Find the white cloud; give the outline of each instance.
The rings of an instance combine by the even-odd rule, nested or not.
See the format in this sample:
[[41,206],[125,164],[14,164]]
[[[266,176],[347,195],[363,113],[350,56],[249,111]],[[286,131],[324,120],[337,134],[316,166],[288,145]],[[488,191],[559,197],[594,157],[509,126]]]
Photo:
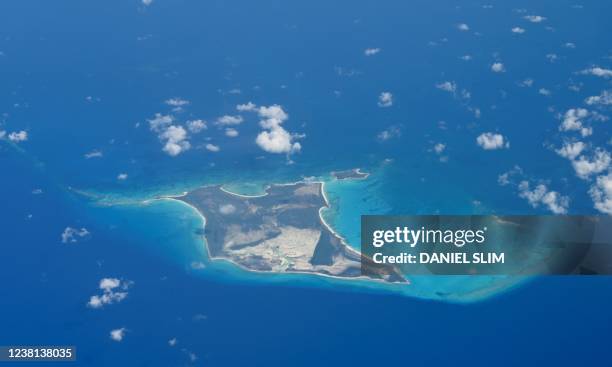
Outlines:
[[95,158],[99,158],[103,157],[103,152],[99,150],[93,150],[83,155],[87,159]]
[[506,186],[513,182],[511,182],[511,178],[517,175],[522,175],[523,171],[521,167],[517,165],[515,165],[512,169],[498,176],[498,184],[501,186]]
[[565,142],[562,147],[556,150],[557,154],[565,158],[572,160],[579,156],[583,152],[586,147],[586,144],[580,141],[574,142]]
[[173,338],[168,340],[168,345],[172,347],[176,345],[178,341],[177,342],[177,338]]
[[504,64],[500,62],[496,62],[491,65],[491,70],[494,72],[498,73],[505,72],[505,68]]
[[85,228],[76,229],[71,227],[66,227],[61,235],[62,244],[63,243],[74,243],[78,242],[78,238],[82,238],[86,237],[90,235],[90,232]]
[[511,29],[511,32],[514,33],[518,34],[522,34],[526,32],[525,29],[524,29],[520,27],[515,27]]
[[142,4],[146,6],[148,6],[152,4],[153,2],[153,0],[141,0]]
[[608,90],[603,90],[599,96],[593,96],[589,97],[584,101],[589,105],[612,105],[612,92]]
[[[125,327],[121,327],[123,328],[115,329],[110,331],[110,336],[111,340],[118,342],[121,342],[123,339],[127,330]],[[145,1],[152,1],[150,0],[142,0]]]
[[263,106],[259,107],[258,112],[259,116],[263,119],[260,122],[260,126],[265,129],[271,129],[279,126],[289,118],[288,114],[284,111],[280,105],[272,105],[270,106]]
[[165,141],[164,148],[163,146],[162,150],[171,156],[176,156],[185,151],[190,149],[191,145],[187,140],[187,132],[182,126],[170,125],[159,135],[160,140]]
[[367,56],[372,56],[377,54],[382,50],[379,48],[368,48],[364,50],[364,55]]
[[272,105],[270,106],[262,106],[257,109],[258,114],[261,119],[259,123],[261,127],[266,130],[259,133],[256,139],[256,144],[265,151],[271,153],[282,153],[291,154],[301,151],[301,144],[292,140],[298,136],[291,134],[281,126],[289,117],[280,105]]
[[458,24],[457,27],[460,31],[469,31],[469,29],[470,29],[468,25],[464,23],[460,23],[462,24]]
[[210,151],[213,152],[218,152],[220,151],[220,147],[216,145],[212,144],[208,143],[210,144],[206,144],[205,148]]
[[468,61],[472,60],[472,56],[470,55],[464,55],[459,58],[464,61]]
[[509,142],[505,139],[503,135],[495,133],[487,132],[480,135],[476,138],[477,144],[485,150],[494,150],[498,149],[509,148]]
[[583,74],[592,75],[605,78],[608,78],[612,77],[612,70],[599,67],[591,67],[593,68],[586,69],[581,72]]
[[118,173],[117,179],[121,181],[126,180],[128,178],[128,174],[126,173],[120,173],[119,175]]
[[594,203],[594,207],[601,212],[607,214],[612,215],[612,173],[607,173],[609,174],[597,177],[596,182],[589,191],[589,193]]
[[389,92],[383,92],[379,95],[378,100],[378,106],[383,107],[389,107],[393,105],[393,95]]
[[238,130],[232,128],[229,128],[225,129],[225,135],[229,137],[237,137],[239,134]]
[[396,138],[401,136],[401,128],[397,126],[392,126],[384,130],[377,135],[377,139],[380,141],[385,141],[389,140],[393,138]]
[[241,116],[237,115],[234,116],[230,115],[226,115],[219,117],[216,122],[216,124],[225,126],[226,125],[237,125],[242,123],[243,122],[243,118]]
[[299,142],[291,143],[292,137],[288,132],[279,126],[273,128],[269,131],[263,131],[256,137],[256,143],[264,150],[271,153],[291,153],[300,151],[301,147]]
[[28,134],[27,132],[22,130],[23,131],[16,132],[12,132],[9,134],[8,135],[8,139],[13,142],[20,142],[27,141],[28,139]]
[[546,20],[547,18],[542,16],[536,15],[527,15],[523,17],[523,18],[533,23],[540,23]]
[[449,92],[454,94],[456,92],[457,88],[457,86],[455,82],[453,81],[446,81],[436,85],[436,89],[437,88],[444,91]]
[[601,173],[608,170],[612,162],[612,158],[610,155],[610,153],[603,149],[597,148],[591,158],[582,155],[577,159],[572,161],[572,165],[578,177],[584,179],[588,179],[590,176]]
[[589,116],[589,111],[581,108],[575,109],[571,108],[564,115],[563,121],[559,127],[559,131],[579,131],[583,137],[588,136],[592,134],[592,129],[584,126],[583,120]]
[[546,57],[551,63],[557,61],[559,57],[558,56],[558,55],[554,53],[550,53],[546,55]]
[[219,207],[219,212],[224,215],[228,215],[233,214],[236,210],[235,206],[231,204],[224,204]]
[[438,143],[434,145],[434,151],[438,154],[440,154],[445,150],[446,146],[446,145],[442,143]]
[[545,96],[549,96],[551,95],[551,91],[545,88],[540,88],[538,92],[540,92],[538,93]]
[[87,304],[88,307],[95,309],[101,308],[105,305],[109,305],[114,303],[118,303],[124,300],[128,295],[127,289],[131,286],[132,282],[128,281],[122,281],[116,278],[102,278],[99,283],[99,287],[102,291],[102,294],[91,296]]
[[532,87],[534,82],[534,80],[530,78],[526,78],[528,79],[525,79],[519,83],[519,86],[524,87]]
[[237,110],[242,112],[245,111],[254,111],[258,108],[257,107],[254,103],[250,102],[249,102],[245,104],[240,104],[236,106],[236,108]]
[[154,118],[148,120],[150,127],[150,129],[154,131],[159,132],[165,128],[173,122],[174,120],[173,116],[169,115],[163,115],[159,113],[156,113],[154,117]]
[[207,129],[207,122],[201,119],[197,119],[195,120],[191,120],[186,122],[187,127],[189,131],[193,133],[197,133],[203,130]]
[[[258,146],[265,151],[271,153],[280,153],[291,154],[301,151],[301,144],[293,141],[296,138],[304,137],[290,133],[282,127],[283,123],[288,120],[289,116],[280,105],[262,106],[258,107],[250,101],[246,104],[237,105],[236,109],[240,111],[248,111],[257,112],[260,119],[259,124],[263,130],[257,136],[255,141]],[[226,135],[232,137],[238,136],[238,132],[234,129],[226,129]]]
[[173,107],[180,107],[185,106],[190,104],[190,102],[186,100],[182,99],[178,97],[174,97],[176,98],[171,98],[165,101],[166,104]]
[[532,191],[527,181],[521,181],[518,187],[520,197],[526,199],[532,207],[536,208],[542,205],[546,206],[550,211],[556,214],[566,214],[569,206],[569,197],[560,195],[557,191],[549,191],[545,184],[538,184]]

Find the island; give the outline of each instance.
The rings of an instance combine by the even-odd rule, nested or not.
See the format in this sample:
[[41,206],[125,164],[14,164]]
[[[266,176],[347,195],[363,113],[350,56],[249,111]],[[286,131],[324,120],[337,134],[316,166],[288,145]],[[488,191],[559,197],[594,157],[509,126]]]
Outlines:
[[288,184],[277,184],[267,187],[265,194],[257,196],[247,196],[229,192],[220,185],[202,187],[172,198],[184,202],[197,210],[205,220],[204,236],[210,259],[225,259],[251,271],[279,273],[298,272],[346,278],[370,278],[390,282],[407,282],[395,267],[382,268],[378,265],[371,267],[377,270],[362,271],[361,266],[372,266],[372,261],[352,248],[326,224],[321,215],[321,209],[330,206],[325,195],[323,182],[310,182],[306,181]]
[[361,179],[366,179],[369,175],[369,173],[362,172],[358,167],[354,169],[338,171],[332,171],[331,173],[332,177],[333,177],[338,180]]

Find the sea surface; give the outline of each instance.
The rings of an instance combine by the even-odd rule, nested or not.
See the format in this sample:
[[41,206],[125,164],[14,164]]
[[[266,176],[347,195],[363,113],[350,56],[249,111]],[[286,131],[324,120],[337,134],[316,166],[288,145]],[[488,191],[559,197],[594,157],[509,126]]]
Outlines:
[[[155,366],[472,365],[603,365],[609,358],[609,336],[612,325],[612,281],[607,277],[543,277],[526,279],[474,277],[416,277],[408,287],[303,275],[254,274],[222,261],[209,262],[201,234],[203,219],[189,207],[173,200],[150,200],[162,195],[175,195],[206,184],[223,184],[226,189],[245,194],[261,194],[268,184],[323,179],[330,206],[322,216],[352,246],[358,249],[360,214],[548,214],[545,206],[533,207],[518,195],[516,187],[498,185],[498,176],[519,164],[526,180],[542,182],[571,197],[569,214],[596,214],[588,192],[590,183],[576,177],[571,165],[550,147],[560,143],[558,114],[609,87],[607,80],[585,77],[576,72],[594,64],[609,65],[612,3],[584,0],[582,9],[567,1],[463,2],[281,2],[155,0],[149,7],[138,1],[82,2],[27,1],[0,4],[0,130],[29,132],[27,142],[0,141],[0,280],[0,345],[77,345],[78,366]],[[250,101],[262,106],[279,104],[290,116],[283,126],[300,137],[301,153],[289,155],[264,153],[253,141],[260,130],[255,114],[245,114],[238,138],[229,138],[213,123],[218,116],[238,114],[234,105]],[[156,113],[173,114],[177,120],[206,119],[209,129],[189,136],[192,148],[176,157],[169,157],[147,123]],[[129,284],[127,298],[96,310],[86,305],[103,278],[117,278]],[[511,148],[484,152],[474,141],[482,131],[502,131]],[[357,168],[372,174],[365,180],[333,181],[330,171]],[[471,92],[469,101],[460,100],[434,86],[449,79]],[[609,122],[594,123],[593,144],[605,146],[610,137]],[[86,228],[89,234],[64,244],[61,236],[65,228]],[[376,100],[382,91],[394,92],[393,107],[380,108]],[[525,22],[522,10],[547,17],[547,24]],[[163,102],[177,96],[190,102],[180,112]],[[489,65],[502,59],[508,72],[493,75]],[[110,330],[125,328],[122,341],[110,340]],[[509,31],[517,24],[527,29],[521,40]],[[534,89],[518,86],[526,77],[536,80]],[[364,57],[364,48],[381,48],[375,57]],[[539,86],[552,90],[550,98],[536,93]],[[457,31],[459,23],[468,23],[472,32]],[[392,131],[392,139],[379,139],[381,131]],[[443,155],[434,151],[436,143],[445,143]],[[215,153],[204,148],[209,142],[221,148]],[[570,84],[581,84],[580,93],[567,89]],[[545,55],[556,53],[559,61],[551,63]],[[465,53],[473,56],[469,64],[459,59]],[[102,152],[102,157],[84,158],[93,151]]]

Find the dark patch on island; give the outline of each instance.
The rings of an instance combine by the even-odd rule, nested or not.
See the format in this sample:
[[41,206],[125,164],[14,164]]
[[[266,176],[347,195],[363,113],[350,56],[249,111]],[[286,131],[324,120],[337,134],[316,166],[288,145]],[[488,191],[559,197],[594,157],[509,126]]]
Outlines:
[[361,172],[359,168],[354,169],[338,171],[332,171],[331,174],[335,179],[339,180],[360,179],[364,179],[368,177],[370,175],[367,173]]
[[[228,259],[250,270],[276,272],[308,272],[343,277],[361,277],[361,261],[370,262],[351,248],[322,221],[319,210],[327,205],[323,192],[323,184],[318,182],[302,182],[293,184],[270,186],[266,191],[266,195],[251,197],[237,195],[225,191],[219,186],[210,186],[197,189],[175,199],[183,201],[197,209],[206,219],[204,234],[211,258]],[[393,267],[381,269],[373,278],[394,282],[406,281]]]

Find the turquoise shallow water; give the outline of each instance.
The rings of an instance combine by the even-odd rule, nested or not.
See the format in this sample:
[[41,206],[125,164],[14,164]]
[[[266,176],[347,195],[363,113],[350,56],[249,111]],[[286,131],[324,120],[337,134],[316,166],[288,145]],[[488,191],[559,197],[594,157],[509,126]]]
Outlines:
[[[521,283],[525,279],[498,277],[459,277],[427,276],[409,277],[410,285],[387,284],[375,281],[342,279],[306,274],[278,274],[250,272],[224,260],[210,260],[207,255],[205,240],[201,235],[206,223],[195,209],[181,202],[170,199],[154,199],[159,196],[178,194],[182,189],[188,190],[198,186],[195,182],[181,188],[172,187],[170,191],[161,187],[138,195],[88,193],[88,198],[97,197],[90,204],[94,206],[97,216],[109,229],[133,234],[135,241],[152,253],[175,264],[196,276],[218,279],[229,282],[280,284],[311,287],[336,288],[347,291],[392,293],[412,297],[459,302],[471,302],[494,296]],[[383,165],[371,172],[367,179],[336,180],[330,175],[309,178],[325,182],[324,190],[331,207],[323,208],[321,213],[325,221],[355,249],[360,250],[360,214],[387,214],[393,207],[381,197],[387,167]],[[244,195],[260,195],[265,193],[265,188],[269,183],[260,182],[223,185],[225,190]]]

